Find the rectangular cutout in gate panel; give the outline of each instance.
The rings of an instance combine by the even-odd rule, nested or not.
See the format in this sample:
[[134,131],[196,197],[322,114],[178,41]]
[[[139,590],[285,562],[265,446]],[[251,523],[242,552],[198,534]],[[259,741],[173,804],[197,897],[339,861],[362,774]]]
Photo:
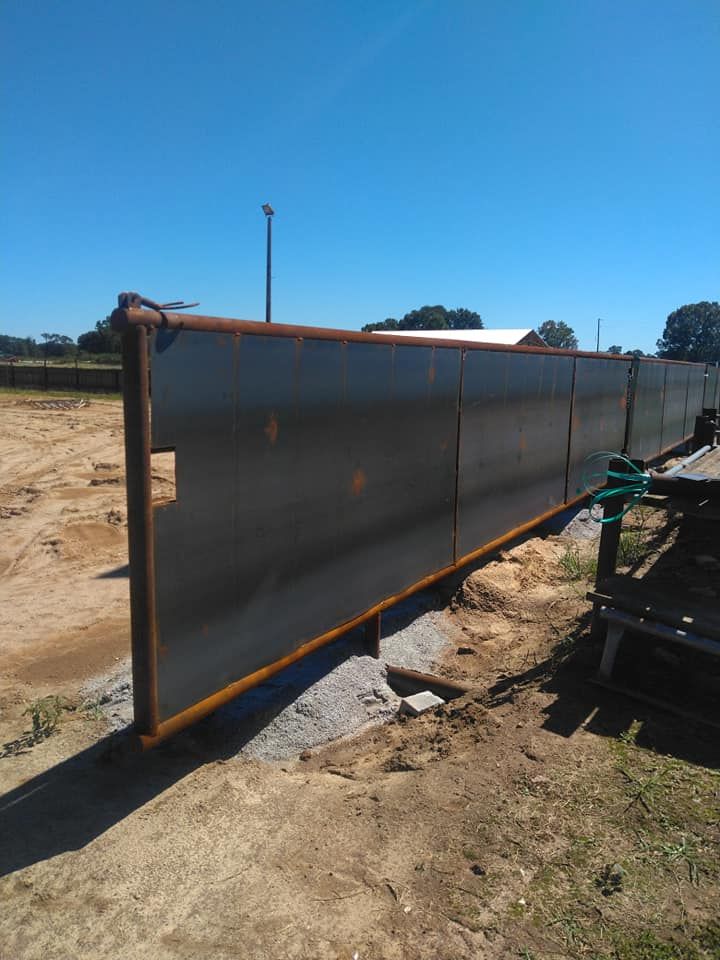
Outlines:
[[[446,348],[365,344],[246,334],[235,338],[229,352],[215,335],[183,333],[172,347],[153,357],[153,416],[158,418],[157,439],[176,446],[178,502],[155,516],[159,648],[158,679],[161,720],[165,719],[252,673],[284,658],[304,643],[344,623],[380,601],[451,562],[460,351]],[[182,356],[196,354],[197,363]]]
[[629,439],[629,451],[631,457],[648,462],[657,457],[662,449],[662,432],[665,380],[667,364],[640,358],[635,382],[633,386],[633,406],[631,414],[631,433]]
[[572,383],[573,357],[555,355],[468,351],[465,358],[460,445],[458,501],[458,559],[511,530],[540,516],[564,502]]
[[[567,499],[571,500],[585,492],[582,480],[586,457],[599,451],[622,452],[625,440],[628,381],[631,365],[630,361],[604,358],[587,358],[577,357],[576,362],[573,408],[571,424],[570,451],[568,470]],[[603,466],[597,465],[594,470],[601,470]]]
[[661,450],[665,451],[682,442],[685,437],[685,419],[687,403],[690,367],[686,365],[666,364],[665,392],[663,410],[663,420]]

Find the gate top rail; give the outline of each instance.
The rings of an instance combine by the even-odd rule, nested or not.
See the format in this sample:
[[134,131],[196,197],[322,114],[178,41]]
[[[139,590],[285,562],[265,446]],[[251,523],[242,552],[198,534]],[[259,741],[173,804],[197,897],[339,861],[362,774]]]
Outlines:
[[[419,330],[418,336],[393,337],[392,333],[379,337],[372,333],[319,327],[272,323],[243,319],[234,319],[131,307],[117,307],[111,315],[111,325],[114,330],[121,333],[133,326],[157,327],[172,330],[184,330],[215,333],[242,334],[329,340],[339,342],[351,342],[392,344],[396,346],[422,345],[486,351],[596,358],[600,357],[628,363],[632,360],[631,356],[525,345],[507,345],[458,339],[424,338]],[[698,365],[685,361],[671,361],[653,357],[648,359],[655,363]]]

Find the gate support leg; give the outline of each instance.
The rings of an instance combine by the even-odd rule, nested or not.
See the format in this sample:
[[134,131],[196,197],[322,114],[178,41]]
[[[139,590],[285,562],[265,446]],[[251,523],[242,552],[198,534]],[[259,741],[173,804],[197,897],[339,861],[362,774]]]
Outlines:
[[598,675],[599,679],[609,682],[620,642],[624,632],[624,627],[616,623],[608,623],[606,640]]
[[365,622],[365,642],[368,655],[378,659],[380,658],[381,620],[381,613],[377,613]]

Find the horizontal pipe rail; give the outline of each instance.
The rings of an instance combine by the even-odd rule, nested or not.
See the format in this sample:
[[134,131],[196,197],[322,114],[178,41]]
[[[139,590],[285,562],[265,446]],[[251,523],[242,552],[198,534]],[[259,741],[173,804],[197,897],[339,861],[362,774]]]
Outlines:
[[[629,364],[632,358],[622,355],[610,354],[525,345],[509,345],[485,343],[471,340],[433,338],[423,338],[420,332],[415,336],[392,337],[392,334],[380,336],[370,333],[329,328],[263,322],[243,319],[233,319],[130,307],[118,307],[111,314],[111,325],[114,330],[121,333],[133,326],[144,326],[176,330],[221,333],[331,340],[338,342],[353,342],[383,344],[399,346],[418,345],[489,351],[608,359]],[[663,361],[653,358],[653,362],[693,365],[682,361]]]
[[707,445],[702,447],[692,455],[688,457],[672,468],[661,475],[666,478],[673,477],[685,470],[685,468],[691,465],[700,459],[712,449],[711,445]]

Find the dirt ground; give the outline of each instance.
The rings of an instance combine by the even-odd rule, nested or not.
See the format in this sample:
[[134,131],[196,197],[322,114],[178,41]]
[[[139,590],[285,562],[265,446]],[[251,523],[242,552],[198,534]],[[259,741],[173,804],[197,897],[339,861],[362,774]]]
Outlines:
[[[615,958],[619,960],[703,960],[720,957],[717,893],[720,876],[720,785],[717,731],[611,693],[589,682],[601,652],[588,638],[589,609],[584,597],[592,571],[593,542],[545,533],[531,537],[442,587],[436,596],[449,644],[435,671],[468,682],[471,693],[417,719],[400,718],[286,761],[266,763],[238,756],[235,739],[211,718],[150,754],[119,760],[108,751],[109,724],[98,703],[82,693],[95,676],[108,676],[129,657],[129,622],[121,406],[96,399],[79,409],[45,409],[7,395],[0,396],[0,870],[0,960],[260,958],[283,960],[453,960],[457,958]],[[712,532],[635,513],[625,559],[643,569],[684,570],[695,555],[713,553]],[[713,671],[704,663],[678,664],[670,652],[650,646],[642,654],[657,674],[708,685]],[[710,601],[718,583],[717,567],[708,564],[699,588]]]

